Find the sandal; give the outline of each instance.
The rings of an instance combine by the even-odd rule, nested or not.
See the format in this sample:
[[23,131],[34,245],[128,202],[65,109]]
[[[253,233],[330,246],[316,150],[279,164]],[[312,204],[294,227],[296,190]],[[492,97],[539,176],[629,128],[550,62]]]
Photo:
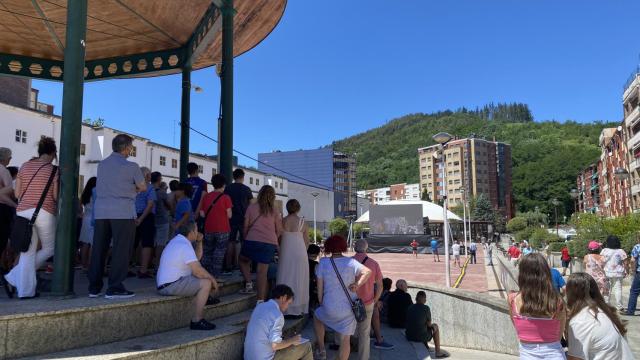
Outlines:
[[314,360],[326,360],[327,356],[326,357],[326,352],[327,351],[323,350],[316,349],[313,354],[313,356]]
[[450,357],[450,354],[447,352],[442,351],[438,354],[439,353],[436,353],[435,358],[437,359],[446,358]]

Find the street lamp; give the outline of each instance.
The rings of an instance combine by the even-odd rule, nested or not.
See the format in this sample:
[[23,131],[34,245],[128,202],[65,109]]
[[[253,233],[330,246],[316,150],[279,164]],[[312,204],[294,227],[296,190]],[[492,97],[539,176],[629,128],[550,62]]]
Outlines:
[[557,206],[561,203],[555,198],[551,201],[554,206],[555,218],[556,231],[557,235],[558,236],[559,236],[558,219]]
[[577,201],[578,203],[579,191],[575,188],[570,191],[570,195],[574,200],[574,213],[576,214],[576,218],[577,216],[578,210]]
[[316,213],[316,201],[317,195],[318,197],[320,193],[318,192],[313,192],[310,194],[314,197],[313,204],[313,214],[314,234],[314,242],[316,241],[317,235]]
[[467,221],[466,212],[466,204],[465,191],[466,190],[462,189],[460,191],[462,195],[463,204],[463,225],[465,253],[466,257],[464,258],[468,259],[467,237],[467,224],[466,219]]
[[451,287],[450,274],[449,242],[449,227],[447,209],[447,193],[446,170],[446,161],[444,151],[448,142],[452,139],[451,135],[445,132],[440,132],[432,137],[433,140],[440,145],[438,150],[434,154],[442,153],[442,165],[443,173],[442,177],[444,194],[443,199],[443,233],[445,245],[445,283],[447,287]]

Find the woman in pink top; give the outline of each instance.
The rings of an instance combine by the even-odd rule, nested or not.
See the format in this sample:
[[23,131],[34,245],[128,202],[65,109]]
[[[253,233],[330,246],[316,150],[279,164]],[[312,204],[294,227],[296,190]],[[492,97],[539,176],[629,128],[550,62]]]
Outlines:
[[550,269],[544,257],[538,253],[533,253],[523,257],[520,262],[519,267],[518,284],[521,291],[508,295],[509,310],[520,344],[519,350],[521,359],[535,359],[562,360],[566,359],[563,348],[560,341],[565,328],[566,316],[566,310],[563,300],[552,284]]
[[245,287],[240,293],[254,293],[253,286],[250,277],[250,265],[253,260],[257,263],[257,296],[258,302],[263,302],[267,297],[267,276],[268,266],[272,261],[278,246],[278,239],[282,232],[282,219],[281,214],[275,209],[275,191],[273,187],[266,185],[260,189],[257,199],[257,203],[252,204],[248,207],[245,215],[244,230],[244,240],[239,258],[239,265],[245,281]]

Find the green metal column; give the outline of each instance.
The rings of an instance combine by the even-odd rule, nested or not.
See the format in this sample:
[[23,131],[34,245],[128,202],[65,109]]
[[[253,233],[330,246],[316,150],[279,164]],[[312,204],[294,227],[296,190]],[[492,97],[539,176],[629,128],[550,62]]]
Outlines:
[[185,182],[188,176],[187,171],[187,165],[189,161],[190,112],[191,77],[192,68],[189,66],[185,66],[182,70],[182,90],[181,113],[181,126],[180,149],[180,181]]
[[73,293],[73,264],[74,258],[77,220],[78,194],[79,159],[81,136],[85,55],[85,47],[87,16],[87,0],[68,1],[67,8],[66,43],[64,52],[62,120],[61,129],[59,167],[60,175],[60,189],[58,201],[58,214],[57,221],[52,292],[57,295],[68,295]]
[[221,8],[222,18],[222,57],[221,90],[222,116],[218,124],[219,134],[219,144],[218,148],[219,166],[220,173],[225,176],[228,182],[232,181],[233,161],[233,59],[234,17],[233,0],[226,0],[225,5]]

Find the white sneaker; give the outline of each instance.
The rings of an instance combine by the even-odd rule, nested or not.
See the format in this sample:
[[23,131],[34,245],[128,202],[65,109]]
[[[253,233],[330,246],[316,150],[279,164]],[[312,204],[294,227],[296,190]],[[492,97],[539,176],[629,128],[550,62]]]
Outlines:
[[255,293],[252,282],[248,282],[245,284],[245,288],[241,290],[240,291],[241,294],[251,294]]

